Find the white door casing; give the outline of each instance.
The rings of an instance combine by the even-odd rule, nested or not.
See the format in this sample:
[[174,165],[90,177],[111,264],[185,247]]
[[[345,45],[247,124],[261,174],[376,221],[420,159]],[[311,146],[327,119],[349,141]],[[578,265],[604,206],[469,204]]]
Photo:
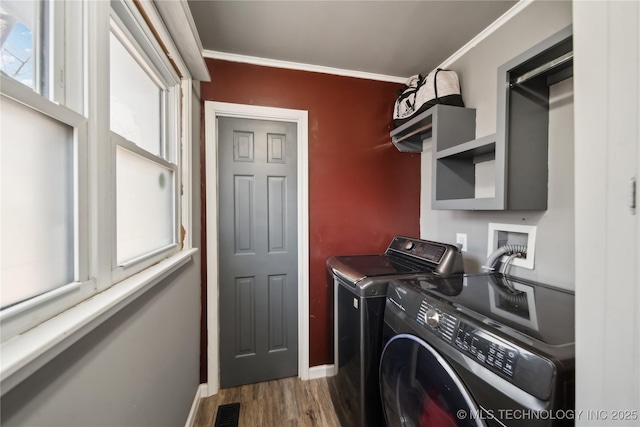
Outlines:
[[293,122],[297,124],[298,153],[297,151],[298,206],[298,305],[298,376],[304,380],[309,378],[309,227],[308,168],[308,111],[207,101],[205,101],[205,112],[206,217],[207,271],[207,366],[208,370],[207,387],[207,397],[218,393],[219,385],[219,330],[218,297],[218,184],[217,158],[218,154],[216,117],[221,116],[251,119]]

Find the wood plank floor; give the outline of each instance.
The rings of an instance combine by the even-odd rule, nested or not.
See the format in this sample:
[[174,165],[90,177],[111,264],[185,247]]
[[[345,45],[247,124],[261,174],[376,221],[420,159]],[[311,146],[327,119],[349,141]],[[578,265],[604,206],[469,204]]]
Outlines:
[[294,377],[220,390],[217,395],[201,399],[197,411],[194,423],[195,427],[213,427],[219,405],[240,402],[240,408],[239,427],[310,427],[314,426],[329,427],[340,427],[331,399],[327,379],[323,378],[306,381]]

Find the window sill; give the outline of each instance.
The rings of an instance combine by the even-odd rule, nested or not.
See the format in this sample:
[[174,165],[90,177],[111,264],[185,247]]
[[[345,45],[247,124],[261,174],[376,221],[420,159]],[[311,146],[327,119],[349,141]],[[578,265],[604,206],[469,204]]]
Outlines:
[[168,276],[191,260],[197,249],[184,250],[101,292],[28,331],[5,342],[0,346],[0,389],[3,395],[69,347]]

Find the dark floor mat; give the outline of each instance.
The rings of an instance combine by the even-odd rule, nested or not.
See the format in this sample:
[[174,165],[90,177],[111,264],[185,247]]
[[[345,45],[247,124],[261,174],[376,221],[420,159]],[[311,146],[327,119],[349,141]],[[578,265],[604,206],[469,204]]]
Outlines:
[[230,404],[220,405],[217,412],[216,421],[214,427],[238,427],[240,407],[240,403],[232,403]]

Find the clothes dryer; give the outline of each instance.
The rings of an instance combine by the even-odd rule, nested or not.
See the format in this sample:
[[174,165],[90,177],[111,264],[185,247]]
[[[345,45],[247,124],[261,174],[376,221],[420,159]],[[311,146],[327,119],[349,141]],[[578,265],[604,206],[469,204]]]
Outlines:
[[389,284],[385,311],[383,340],[385,344],[380,365],[380,384],[385,417],[389,427],[506,426],[543,427],[573,425],[574,409],[575,348],[574,343],[574,293],[497,273],[442,279],[426,276],[394,280]]
[[446,277],[463,271],[462,257],[456,246],[401,236],[395,236],[383,254],[336,256],[327,260],[329,280],[334,287],[335,339],[335,365],[338,369],[337,375],[330,379],[331,395],[338,416],[343,426],[356,427],[375,427],[384,425],[379,389],[378,373],[382,343],[382,329],[387,287],[391,278],[422,276]]

